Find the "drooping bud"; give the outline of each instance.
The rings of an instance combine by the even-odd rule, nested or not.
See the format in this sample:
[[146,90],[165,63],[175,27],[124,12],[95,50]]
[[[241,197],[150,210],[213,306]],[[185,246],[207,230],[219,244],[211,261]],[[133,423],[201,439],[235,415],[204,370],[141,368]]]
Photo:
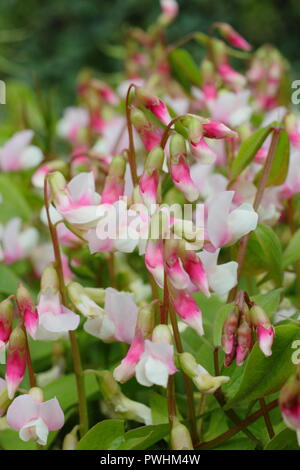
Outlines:
[[170,291],[170,298],[173,306],[176,312],[184,323],[188,325],[192,328],[201,336],[204,334],[202,322],[202,313],[196,302],[189,292],[185,290],[176,290],[172,288]]
[[67,201],[67,188],[66,190],[67,184],[65,178],[61,172],[56,171],[49,173],[48,180],[51,190],[51,194],[55,204],[62,204],[66,199]]
[[78,440],[76,436],[72,433],[68,433],[64,438],[62,448],[62,450],[76,450],[77,444],[78,444]]
[[148,270],[152,275],[159,286],[163,288],[164,280],[164,272],[163,249],[163,241],[159,239],[155,240],[149,239],[147,244],[145,256],[145,263]]
[[197,188],[190,175],[190,171],[189,166],[187,162],[187,152],[186,147],[185,140],[180,134],[176,134],[170,137],[170,173],[173,181],[175,185],[184,195],[189,202],[192,202],[198,199],[199,195],[199,189]]
[[225,376],[219,376],[215,377],[210,375],[206,369],[196,362],[195,358],[189,353],[185,353],[187,352],[178,355],[178,359],[180,366],[187,376],[191,378],[194,384],[199,391],[203,393],[212,394],[223,384],[229,382],[229,377]]
[[170,282],[171,282],[175,289],[186,289],[189,285],[189,279],[187,275],[184,271],[179,257],[179,244],[177,240],[172,239],[168,240],[165,240],[164,251],[165,267],[168,278]]
[[207,100],[212,100],[216,98],[217,97],[217,93],[216,78],[215,69],[214,65],[210,59],[204,58],[204,59],[201,64],[200,69],[202,77],[203,83],[202,88],[204,95]]
[[268,317],[262,308],[258,305],[254,305],[250,310],[249,314],[252,324],[255,326],[258,340],[259,347],[266,357],[272,355],[272,346],[274,339],[275,332],[273,327]]
[[171,118],[168,109],[165,103],[160,99],[154,95],[152,95],[149,91],[142,87],[136,87],[136,96],[139,101],[143,105],[155,115],[158,120],[162,121],[167,126],[171,120]]
[[220,33],[229,43],[232,46],[243,50],[248,51],[252,49],[252,46],[229,24],[222,22],[218,22],[214,24],[214,27],[217,28]]
[[140,179],[139,186],[139,190],[145,204],[149,207],[157,202],[157,198],[159,185],[159,173],[162,169],[164,158],[164,153],[161,147],[154,147],[150,152],[146,160],[144,171]]
[[0,303],[0,350],[7,343],[10,337],[12,329],[13,319],[13,305],[12,301],[8,298],[9,299],[6,299]]
[[145,338],[151,335],[153,331],[153,329],[155,325],[155,312],[152,304],[141,307],[138,313],[137,323],[136,328],[142,335]]
[[195,159],[199,161],[204,164],[210,164],[214,163],[217,157],[216,153],[212,150],[206,142],[204,138],[202,138],[197,142],[190,142],[190,146],[191,152]]
[[115,156],[112,161],[110,166],[108,175],[105,181],[105,184],[102,192],[101,203],[104,204],[112,204],[117,201],[123,196],[124,192],[124,187],[125,183],[124,179],[126,167],[126,163],[125,159],[121,156]]
[[84,289],[87,295],[95,302],[99,305],[102,306],[104,306],[105,296],[105,289],[101,288],[85,287],[84,288]]
[[245,86],[246,82],[246,78],[235,70],[226,62],[224,62],[218,66],[218,71],[224,83],[234,91],[238,91]]
[[53,264],[51,263],[44,269],[41,278],[41,292],[45,292],[49,290],[54,293],[58,292],[59,290],[59,283],[58,276]]
[[67,291],[70,299],[79,312],[87,318],[103,318],[104,314],[103,310],[88,294],[85,288],[83,288],[80,284],[75,282],[71,282],[67,287]]
[[187,427],[180,423],[178,419],[174,418],[172,422],[172,425],[170,437],[170,446],[171,450],[192,450],[194,449],[189,431],[188,431]]
[[205,137],[217,139],[221,139],[229,137],[231,137],[235,138],[237,135],[237,133],[229,128],[225,125],[223,123],[212,120],[209,120],[209,122],[203,124],[203,132]]
[[179,9],[178,5],[176,0],[160,0],[160,2],[162,10],[162,14],[160,18],[160,23],[164,26],[166,26],[175,19],[178,13]]
[[171,344],[173,343],[173,339],[172,334],[169,327],[166,325],[160,324],[162,325],[157,325],[154,329],[152,335],[152,342],[162,342],[166,343]]
[[240,324],[237,331],[237,339],[236,360],[236,364],[239,366],[243,364],[251,349],[253,345],[252,329],[247,318],[247,314],[243,314]]
[[298,365],[298,370],[296,374],[289,378],[289,379],[281,390],[279,400],[279,404],[284,421],[287,426],[291,429],[295,430],[297,434],[298,443],[300,447],[300,370]]
[[207,274],[204,268],[201,260],[197,254],[191,250],[181,250],[180,257],[182,261],[184,270],[186,271],[190,279],[195,286],[197,290],[202,291],[205,295],[209,296],[209,290],[208,279]]
[[223,325],[222,334],[222,347],[225,354],[230,355],[234,349],[236,338],[237,331],[239,320],[239,310],[238,306],[235,306],[228,316]]
[[44,400],[44,395],[42,389],[38,387],[33,387],[29,390],[29,394],[31,395],[35,402],[42,403]]
[[19,385],[23,379],[25,373],[26,367],[26,340],[25,335],[21,327],[17,326],[12,332],[9,340],[7,353],[6,376],[5,375],[6,380],[8,393],[8,397],[12,399]]
[[35,338],[35,334],[38,326],[38,314],[34,303],[30,294],[26,288],[21,284],[20,284],[17,290],[16,294],[16,298],[20,314],[23,319],[25,327],[28,332],[32,338]]
[[139,134],[146,149],[149,153],[155,146],[158,146],[161,140],[163,133],[163,131],[152,122],[146,116],[142,111],[138,109],[133,107],[131,113],[131,120],[134,126]]

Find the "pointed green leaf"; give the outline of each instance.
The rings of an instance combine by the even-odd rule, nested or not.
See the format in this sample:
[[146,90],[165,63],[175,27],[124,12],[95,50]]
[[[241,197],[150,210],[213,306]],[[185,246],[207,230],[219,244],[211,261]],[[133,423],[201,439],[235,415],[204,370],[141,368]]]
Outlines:
[[77,446],[77,450],[115,450],[119,448],[121,444],[124,440],[124,420],[119,420],[107,419],[109,420],[104,420],[98,423],[89,430],[79,442]]

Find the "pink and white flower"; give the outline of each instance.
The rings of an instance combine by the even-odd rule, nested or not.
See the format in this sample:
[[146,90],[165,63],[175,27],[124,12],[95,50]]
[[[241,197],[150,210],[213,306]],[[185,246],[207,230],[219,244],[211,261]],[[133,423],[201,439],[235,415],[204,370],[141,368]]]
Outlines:
[[38,238],[38,232],[34,227],[27,228],[22,230],[22,221],[19,217],[11,218],[4,227],[1,227],[0,234],[0,260],[3,259],[5,264],[10,264],[21,259],[26,258],[37,244]]
[[218,249],[214,252],[211,252],[204,250],[198,253],[198,255],[201,260],[206,274],[209,287],[214,292],[221,297],[228,293],[237,283],[237,272],[238,264],[233,261],[218,265],[217,261],[220,249]]
[[0,148],[0,169],[5,172],[12,171],[16,171],[33,167],[38,165],[43,159],[43,155],[41,151],[37,146],[31,145],[31,142],[34,134],[32,130],[25,130],[17,133],[6,142],[4,146]]
[[207,212],[208,212],[206,225],[207,229],[207,235],[209,242],[206,246],[210,251],[225,246],[231,245],[257,227],[258,216],[251,204],[243,204],[235,209],[231,210],[232,200],[234,195],[234,191],[225,191],[217,194],[210,199],[207,204]]
[[85,108],[75,107],[69,107],[65,109],[63,116],[59,121],[57,125],[57,132],[59,136],[67,139],[72,143],[74,143],[80,139],[80,132],[88,127],[89,123],[89,116],[88,112]]
[[37,441],[38,444],[42,445],[46,445],[49,431],[59,430],[64,424],[64,415],[57,398],[42,402],[37,401],[29,394],[25,394],[17,397],[8,408],[6,418],[8,425],[13,429],[19,430],[19,435],[20,439],[26,442],[30,440]]
[[137,381],[142,385],[149,387],[155,384],[165,387],[167,386],[169,376],[174,374],[177,370],[174,364],[173,357],[174,352],[173,350],[173,346],[163,341],[155,342],[146,339],[145,342],[144,352],[140,357],[140,359],[135,368],[136,376]]

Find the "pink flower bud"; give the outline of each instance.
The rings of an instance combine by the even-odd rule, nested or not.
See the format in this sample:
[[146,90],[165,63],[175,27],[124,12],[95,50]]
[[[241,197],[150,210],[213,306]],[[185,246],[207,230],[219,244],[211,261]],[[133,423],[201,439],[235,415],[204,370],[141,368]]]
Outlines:
[[225,353],[229,356],[235,349],[235,344],[238,325],[239,319],[239,310],[237,306],[236,305],[232,311],[229,314],[223,325],[222,336],[222,347]]
[[229,43],[232,46],[243,50],[248,51],[252,49],[252,47],[237,31],[236,32],[232,26],[226,23],[219,22],[214,25],[219,31],[222,35]]
[[175,19],[178,14],[179,8],[177,3],[176,0],[160,0],[160,2],[164,18],[164,20],[167,24]]
[[30,294],[26,288],[21,284],[20,284],[17,291],[16,296],[18,307],[26,329],[29,333],[32,338],[34,339],[38,324],[38,314],[33,301]]
[[244,316],[241,322],[237,331],[237,341],[236,358],[236,362],[238,366],[243,364],[251,349],[253,345],[252,330],[250,325]]
[[222,79],[226,85],[230,87],[233,91],[238,91],[245,86],[246,82],[246,80],[244,76],[237,72],[226,62],[224,62],[218,66],[218,71]]
[[152,275],[159,286],[163,288],[164,278],[164,272],[163,249],[163,241],[159,239],[155,240],[149,239],[146,249],[145,258],[145,263],[148,270]]
[[150,152],[147,158],[144,171],[140,179],[139,186],[139,190],[142,197],[146,205],[151,206],[151,204],[155,204],[157,201],[157,196],[159,185],[159,172],[161,171],[164,159],[164,154],[163,150],[159,147],[154,147]]
[[280,392],[279,403],[281,411],[285,424],[291,429],[295,430],[297,434],[298,442],[300,447],[300,374],[299,367],[297,373],[291,377],[286,383]]
[[209,290],[207,274],[204,268],[201,260],[197,254],[193,251],[189,250],[185,250],[181,254],[181,258],[183,265],[184,269],[187,273],[192,283],[196,286],[197,290],[202,291],[205,295],[209,295]]
[[250,310],[250,315],[251,321],[256,328],[257,337],[259,346],[265,356],[270,356],[272,353],[272,347],[274,339],[275,332],[273,327],[268,317],[265,313],[263,309],[257,305],[254,305]]
[[178,134],[174,134],[170,139],[170,173],[173,181],[175,185],[184,195],[189,202],[192,202],[198,199],[199,195],[199,191],[192,179],[190,175],[190,169],[188,164],[186,160],[187,156],[185,141],[183,137]]
[[222,123],[213,120],[209,120],[209,122],[203,124],[203,129],[204,137],[212,138],[217,139],[221,139],[231,137],[236,137],[236,132],[232,130]]
[[124,192],[124,186],[125,184],[124,179],[126,167],[126,162],[122,156],[117,156],[113,158],[110,166],[108,175],[106,179],[103,191],[102,190],[101,204],[112,204],[117,201],[123,196]]
[[133,107],[131,114],[131,120],[136,129],[139,134],[146,149],[149,153],[155,146],[159,145],[163,134],[163,130],[159,128],[152,122],[146,116],[142,111],[138,109]]
[[12,332],[10,336],[7,353],[6,375],[5,377],[7,385],[8,393],[8,397],[12,399],[19,385],[23,379],[25,373],[26,367],[26,340],[25,335],[21,327],[17,326]]
[[0,303],[0,350],[7,343],[10,337],[12,331],[13,317],[13,306],[12,301],[8,298]]
[[176,240],[165,240],[165,250],[164,254],[165,258],[165,267],[168,279],[172,284],[175,289],[186,289],[189,285],[189,279],[187,275],[184,271],[179,257],[179,246]]
[[194,299],[187,291],[183,290],[175,290],[173,287],[170,291],[170,295],[171,301],[176,312],[184,323],[188,325],[192,328],[201,336],[204,334],[202,322],[202,313],[200,309],[197,305]]
[[190,141],[190,146],[191,152],[195,159],[205,164],[210,164],[214,163],[217,157],[216,153],[209,147],[204,138],[202,138],[197,142]]
[[168,109],[165,103],[157,97],[153,95],[145,89],[141,87],[136,87],[136,96],[139,101],[143,105],[155,115],[158,120],[162,121],[167,126],[171,120],[171,118]]
[[144,339],[141,334],[137,334],[134,339],[129,349],[127,354],[118,367],[114,371],[114,378],[119,382],[123,383],[129,380],[135,373],[135,368],[144,350]]

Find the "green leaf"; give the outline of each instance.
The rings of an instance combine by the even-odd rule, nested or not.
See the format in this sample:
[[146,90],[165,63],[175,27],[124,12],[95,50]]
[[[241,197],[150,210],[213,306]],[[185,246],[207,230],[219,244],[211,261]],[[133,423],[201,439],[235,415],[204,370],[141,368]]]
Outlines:
[[20,439],[19,436],[19,432],[11,429],[5,429],[0,432],[0,448],[4,449],[5,450],[35,450],[36,448],[36,443],[32,441],[25,442]]
[[[65,411],[71,407],[77,405],[78,401],[75,374],[70,374],[59,378],[45,387],[44,390],[45,400],[51,399],[56,396],[63,410]],[[85,387],[87,399],[94,394],[99,392],[99,387],[96,379],[93,374],[89,374],[84,376],[85,380]]]
[[233,163],[232,168],[232,174],[233,178],[237,177],[250,163],[270,133],[273,125],[269,125],[269,126],[259,129],[250,136],[242,143],[238,153]]
[[167,398],[155,392],[152,392],[150,398],[150,404],[152,416],[152,420],[153,424],[160,424],[167,423],[168,421],[168,411]]
[[271,291],[265,294],[259,294],[252,297],[250,298],[256,303],[263,308],[267,315],[271,318],[274,313],[278,310],[279,303],[280,303],[282,288],[278,288]]
[[282,251],[280,242],[275,232],[268,225],[259,224],[256,230],[251,233],[247,250],[245,266],[245,272],[258,274],[257,273],[267,272],[274,281],[277,287],[281,286],[283,274],[282,261]]
[[17,179],[18,175],[11,175],[10,173],[0,174],[0,193],[2,197],[1,208],[1,216],[0,218],[1,222],[5,222],[14,216],[14,217],[18,216],[28,221],[32,213],[31,208],[26,199],[21,189],[22,187],[22,180]]
[[290,240],[283,254],[283,266],[286,267],[291,264],[300,259],[300,229],[298,229],[294,234]]
[[286,178],[288,172],[290,151],[290,143],[288,135],[286,130],[282,129],[280,132],[279,138],[274,157],[273,162],[268,180],[266,186],[277,186],[283,184]]
[[4,265],[0,264],[0,293],[2,293],[8,295],[15,294],[16,291],[20,282],[21,282],[20,278],[8,267]]
[[149,448],[162,439],[168,434],[169,430],[169,424],[162,424],[158,425],[152,425],[140,427],[129,431],[125,434],[125,442],[121,444],[118,450],[144,450]]
[[232,309],[232,304],[225,304],[217,311],[214,323],[213,332],[213,342],[215,347],[220,347],[221,345],[221,341],[223,325],[229,313]]
[[290,429],[286,428],[280,432],[271,439],[266,446],[264,450],[299,450],[299,446],[297,441],[296,432]]
[[254,346],[249,356],[245,366],[243,376],[238,391],[231,400],[227,403],[227,408],[235,404],[245,401],[249,402],[263,396],[277,392],[294,372],[296,367],[293,363],[291,357],[293,352],[292,347],[293,340],[300,339],[300,328],[295,325],[283,325],[275,328],[275,338],[272,350],[272,355],[269,357],[265,357],[259,348],[257,342]]
[[172,51],[169,55],[169,60],[173,73],[184,88],[189,90],[191,85],[192,84],[198,86],[201,84],[201,76],[199,68],[190,54],[184,49],[179,48]]
[[104,420],[98,423],[89,430],[85,435],[78,443],[77,450],[115,450],[119,448],[121,443],[124,441],[124,420],[116,420],[110,419],[108,420]]

